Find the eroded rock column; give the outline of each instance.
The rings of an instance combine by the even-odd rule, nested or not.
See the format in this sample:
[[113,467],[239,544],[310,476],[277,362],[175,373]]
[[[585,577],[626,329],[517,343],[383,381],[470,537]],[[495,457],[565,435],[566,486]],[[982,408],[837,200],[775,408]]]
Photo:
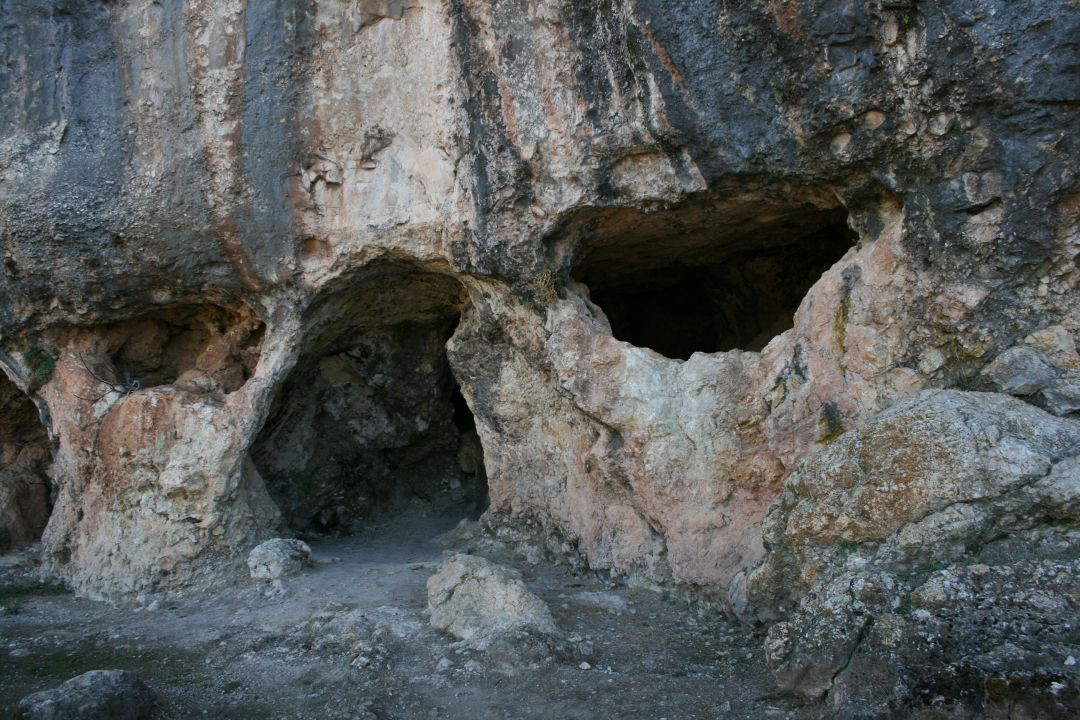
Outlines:
[[133,320],[100,327],[60,330],[54,335],[55,369],[37,392],[49,407],[59,445],[53,475],[57,490],[56,506],[44,536],[46,570],[88,596],[108,598],[139,592],[181,588],[212,579],[256,541],[274,531],[280,519],[246,450],[265,410],[271,379],[288,356],[286,349],[263,337],[266,327],[245,308],[196,305],[171,308]]

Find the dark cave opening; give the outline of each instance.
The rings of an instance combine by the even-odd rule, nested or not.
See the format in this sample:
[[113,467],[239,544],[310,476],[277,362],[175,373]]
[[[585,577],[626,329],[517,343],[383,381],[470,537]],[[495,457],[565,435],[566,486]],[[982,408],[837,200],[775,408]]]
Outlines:
[[311,329],[300,359],[273,404],[263,429],[252,447],[251,455],[290,527],[299,533],[348,534],[360,531],[375,518],[421,509],[432,516],[477,518],[487,507],[487,487],[482,448],[471,411],[452,374],[445,348],[467,299],[460,283],[450,277],[421,271],[396,262],[370,266],[346,287],[334,293],[312,311]]
[[40,539],[52,510],[51,484],[48,471],[51,460],[51,447],[47,432],[40,421],[37,409],[29,397],[4,375],[0,374],[0,553]]
[[675,210],[647,213],[631,210],[600,211],[570,227],[574,248],[572,279],[587,286],[591,300],[605,312],[615,337],[639,347],[647,347],[667,357],[686,360],[695,352],[710,353],[738,349],[759,352],[771,339],[793,326],[794,313],[813,284],[857,242],[857,234],[848,227],[846,211],[842,207],[822,208],[818,206],[761,202],[724,204],[690,203]]

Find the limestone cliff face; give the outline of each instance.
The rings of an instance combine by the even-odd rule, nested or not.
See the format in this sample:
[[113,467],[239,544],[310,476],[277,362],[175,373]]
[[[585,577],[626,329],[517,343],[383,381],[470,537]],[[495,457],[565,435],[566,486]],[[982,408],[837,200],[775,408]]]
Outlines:
[[[0,122],[0,330],[5,374],[37,402],[56,448],[52,466],[55,506],[44,540],[52,572],[91,594],[179,587],[210,575],[280,523],[278,507],[312,518],[327,509],[287,485],[326,464],[278,449],[339,417],[334,443],[374,442],[370,424],[436,434],[400,445],[462,456],[439,473],[477,473],[473,436],[482,444],[492,520],[535,523],[572,541],[593,566],[701,588],[746,616],[771,615],[779,601],[746,588],[770,588],[762,573],[804,555],[766,552],[761,527],[793,468],[899,401],[929,387],[1011,392],[1064,417],[1080,408],[1077,353],[1080,209],[1076,123],[1080,11],[1075,3],[944,0],[489,2],[474,1],[76,2],[1,2],[4,118]],[[408,325],[425,332],[383,355],[418,354],[425,368],[365,365],[364,347],[398,343]],[[459,385],[476,427],[446,425],[451,389]],[[418,381],[444,386],[393,405],[371,398]],[[450,378],[438,353],[445,332]]]

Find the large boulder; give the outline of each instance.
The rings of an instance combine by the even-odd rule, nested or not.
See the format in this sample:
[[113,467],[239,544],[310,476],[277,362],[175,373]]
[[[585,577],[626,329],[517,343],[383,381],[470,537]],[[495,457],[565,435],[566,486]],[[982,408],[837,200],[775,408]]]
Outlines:
[[961,712],[992,713],[1013,706],[1016,717],[1069,716],[1080,695],[1075,659],[1080,656],[1080,628],[1074,623],[1080,600],[1077,572],[1080,567],[1080,425],[1004,395],[928,390],[894,406],[803,463],[789,478],[784,491],[770,509],[765,528],[767,559],[747,578],[743,612],[763,620],[783,619],[771,626],[766,643],[767,659],[781,690],[813,700],[826,699],[839,717],[890,717],[913,708],[944,703]]
[[135,673],[122,670],[96,670],[79,675],[54,688],[32,694],[20,701],[14,714],[15,720],[149,720],[153,714],[155,702],[153,693]]
[[[927,568],[900,575],[877,570],[851,570],[813,588],[786,620],[772,625],[766,639],[766,658],[781,690],[811,700],[825,700],[836,718],[893,718],[935,706],[950,712],[943,717],[1073,718],[1080,705],[1080,628],[1075,621],[1080,611],[1080,532],[1063,533],[1034,531],[1011,545],[1009,554],[1022,560],[958,563],[938,570]],[[1040,556],[1040,550],[1067,545],[1068,559]]]
[[763,620],[779,618],[807,589],[848,566],[864,563],[869,559],[883,569],[904,572],[926,564],[953,562],[1001,534],[1057,519],[1075,518],[1080,497],[1072,457],[1080,453],[1080,422],[1058,418],[1019,400],[999,394],[952,391],[924,391],[900,402],[805,461],[788,477],[784,490],[769,509],[764,528],[767,557],[747,578],[749,613]]
[[544,654],[547,639],[555,639],[559,634],[547,604],[527,589],[518,572],[473,555],[456,554],[449,558],[427,582],[429,614],[432,627],[448,633],[461,640],[470,647],[493,654],[497,660],[508,660],[510,665]]

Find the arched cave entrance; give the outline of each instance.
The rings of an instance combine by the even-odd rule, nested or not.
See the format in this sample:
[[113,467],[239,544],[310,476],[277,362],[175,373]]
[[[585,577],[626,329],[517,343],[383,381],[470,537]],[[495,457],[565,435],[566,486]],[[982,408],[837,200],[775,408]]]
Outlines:
[[759,351],[775,336],[792,327],[794,314],[810,287],[857,242],[857,235],[848,227],[846,210],[819,197],[813,204],[762,198],[726,202],[701,197],[669,210],[650,212],[627,209],[591,211],[573,220],[563,234],[561,247],[573,254],[571,277],[588,287],[591,300],[605,312],[615,337],[675,359],[687,359],[695,352],[715,352],[736,349]]
[[51,487],[48,471],[51,460],[51,449],[48,436],[39,419],[38,411],[31,400],[8,378],[0,374],[0,554],[26,544],[39,540],[48,521],[52,506]]
[[299,360],[273,403],[266,422],[250,453],[291,529],[304,534],[349,534],[360,530],[373,519],[420,503],[433,516],[476,518],[487,506],[487,486],[481,447],[471,413],[452,376],[444,347],[457,325],[467,298],[461,283],[448,276],[422,271],[403,263],[385,262],[366,267],[360,276],[316,306],[311,312],[309,331]]

